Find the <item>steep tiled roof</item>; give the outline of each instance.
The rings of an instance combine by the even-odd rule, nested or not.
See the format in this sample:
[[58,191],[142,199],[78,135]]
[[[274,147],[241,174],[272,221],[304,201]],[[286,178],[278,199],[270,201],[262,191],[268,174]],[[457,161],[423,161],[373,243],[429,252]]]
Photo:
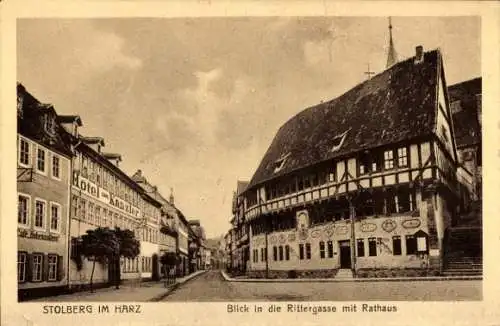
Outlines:
[[[350,153],[401,141],[415,137],[430,135],[434,130],[436,105],[437,101],[436,95],[438,72],[441,67],[441,55],[438,49],[424,53],[424,62],[414,65],[414,57],[400,62],[383,72],[364,82],[337,98],[306,109],[293,117],[281,127],[264,156],[250,183],[249,188],[271,179],[311,165]],[[347,132],[345,139],[338,150],[332,151],[336,137]],[[276,172],[277,161],[286,156],[285,164]]]
[[22,116],[18,115],[17,126],[17,132],[49,148],[67,156],[71,156],[72,155],[69,143],[65,141],[65,131],[59,123],[56,123],[56,129],[54,134],[52,135],[47,134],[43,125],[42,116],[46,113],[54,114],[57,122],[57,113],[52,105],[42,103],[26,90],[22,84],[17,83],[18,105],[21,105]]
[[237,184],[237,195],[238,195],[244,192],[246,189],[249,183],[248,181],[239,181],[238,179]]
[[477,95],[482,93],[482,89],[481,78],[477,78],[453,85],[448,87],[448,92],[451,103],[455,101],[460,101],[461,110],[452,114],[457,147],[459,148],[477,144],[481,142],[481,127],[479,122],[477,113],[479,108],[476,96]]

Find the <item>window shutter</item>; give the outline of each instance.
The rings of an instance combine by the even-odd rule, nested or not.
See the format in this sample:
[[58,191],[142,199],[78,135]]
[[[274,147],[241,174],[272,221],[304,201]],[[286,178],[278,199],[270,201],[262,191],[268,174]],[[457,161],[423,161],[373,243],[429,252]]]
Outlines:
[[33,256],[30,254],[26,254],[26,259],[27,263],[26,270],[26,280],[27,282],[31,282],[33,277]]
[[63,260],[63,256],[59,255],[57,257],[57,281],[60,281],[64,279],[65,274]]
[[42,264],[42,281],[48,281],[48,255],[44,254],[46,255],[41,256],[43,257]]

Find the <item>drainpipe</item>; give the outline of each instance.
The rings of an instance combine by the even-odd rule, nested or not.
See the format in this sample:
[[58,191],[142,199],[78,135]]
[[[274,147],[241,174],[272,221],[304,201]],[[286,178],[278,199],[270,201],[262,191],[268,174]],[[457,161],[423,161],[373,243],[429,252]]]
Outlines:
[[356,250],[355,229],[355,208],[352,202],[352,198],[349,198],[349,205],[351,229],[351,268],[353,272],[354,277],[356,277]]
[[[265,229],[264,227],[265,233],[265,247],[266,269],[266,274],[265,272],[266,278],[269,278],[269,260],[268,255],[269,257],[268,242],[268,229],[267,231],[268,224],[266,219],[265,222]],[[259,208],[260,214],[259,218],[262,218],[262,204],[261,200],[260,193],[258,194],[259,204]]]

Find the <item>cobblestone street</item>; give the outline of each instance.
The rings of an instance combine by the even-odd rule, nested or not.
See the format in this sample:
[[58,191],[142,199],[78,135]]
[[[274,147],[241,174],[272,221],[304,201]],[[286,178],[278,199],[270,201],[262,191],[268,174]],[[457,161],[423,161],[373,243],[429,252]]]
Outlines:
[[210,271],[183,285],[166,297],[163,301],[200,301],[204,302],[225,301],[356,301],[379,300],[402,301],[441,301],[482,300],[482,281],[478,280],[436,281],[409,281],[387,282],[273,282],[228,282],[224,280],[219,271]]

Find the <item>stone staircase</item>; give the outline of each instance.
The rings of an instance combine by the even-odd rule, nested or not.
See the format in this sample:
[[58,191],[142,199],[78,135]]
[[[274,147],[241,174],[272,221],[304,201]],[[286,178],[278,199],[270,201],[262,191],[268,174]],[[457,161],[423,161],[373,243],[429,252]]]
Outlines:
[[353,279],[353,274],[351,269],[339,269],[336,274],[335,279],[345,280],[349,279]]
[[445,238],[445,246],[443,266],[443,274],[447,276],[456,275],[460,276],[465,275],[482,275],[482,227],[478,226],[467,225],[465,226],[454,227],[449,229]]

